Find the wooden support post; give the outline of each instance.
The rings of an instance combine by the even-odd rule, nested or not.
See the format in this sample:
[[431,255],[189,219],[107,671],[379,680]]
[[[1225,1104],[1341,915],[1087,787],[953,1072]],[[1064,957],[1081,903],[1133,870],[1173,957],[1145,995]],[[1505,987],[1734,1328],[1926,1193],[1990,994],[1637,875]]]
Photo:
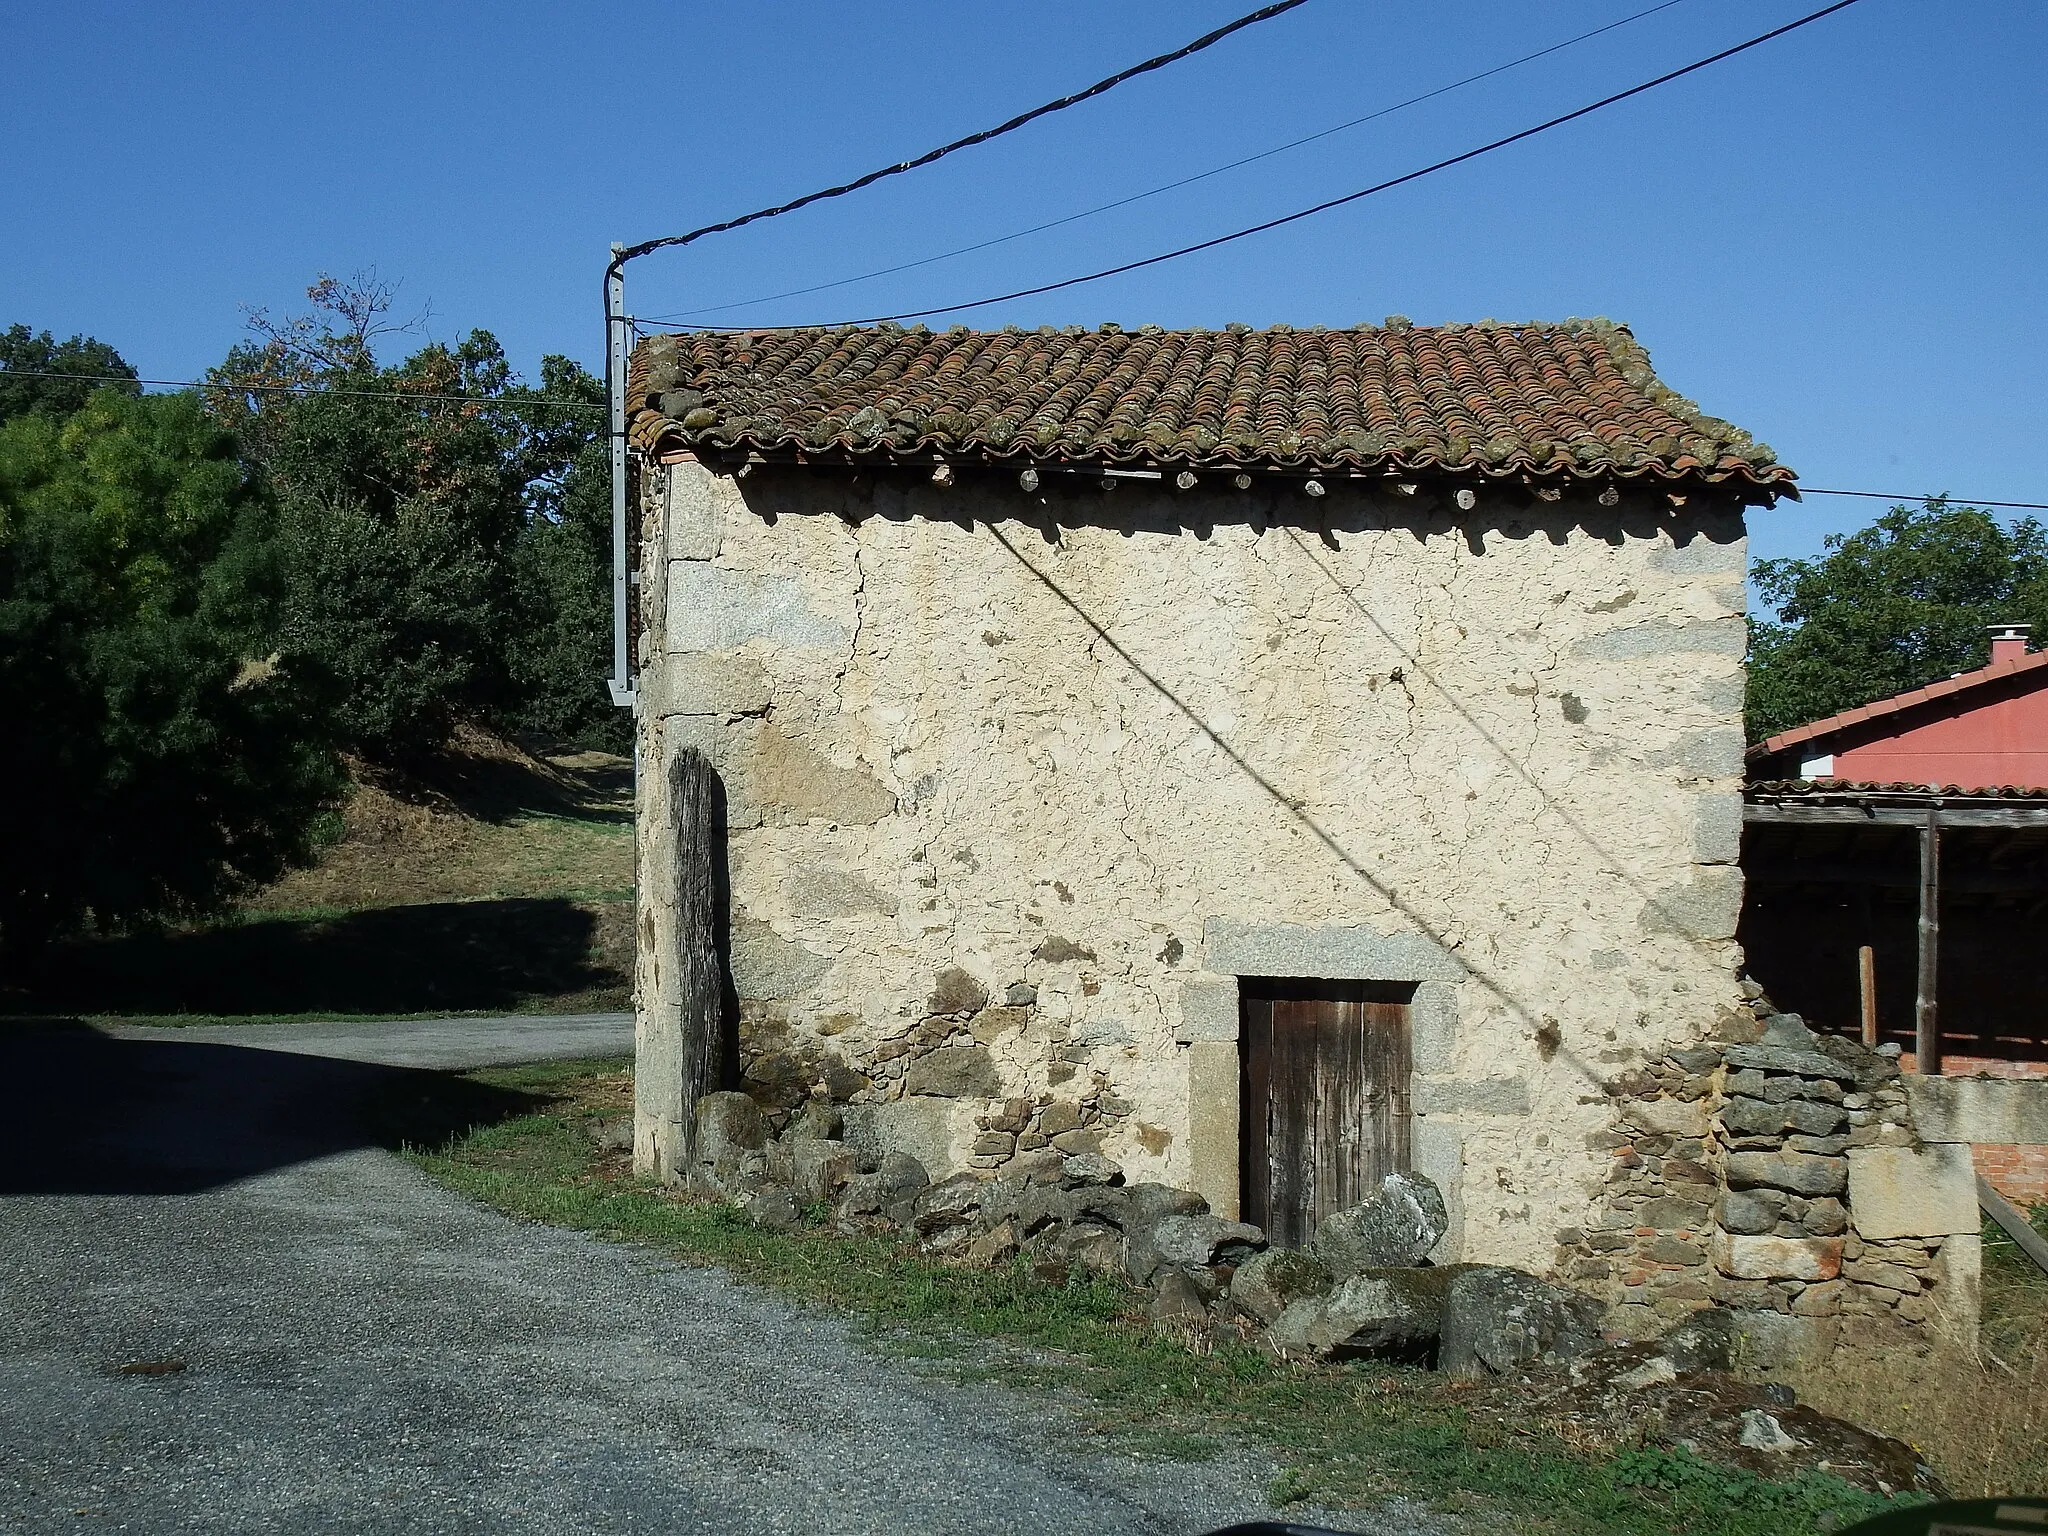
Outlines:
[[677,754],[670,776],[670,802],[676,841],[675,994],[681,1015],[676,1067],[681,1128],[672,1171],[687,1181],[695,1166],[697,1101],[722,1086],[724,1070],[724,982],[717,941],[725,829],[722,785],[709,759],[693,747]]
[[1924,1075],[1939,1075],[1941,1071],[1937,995],[1939,936],[1940,878],[1939,865],[1940,843],[1939,811],[1930,806],[1919,831],[1920,867],[1916,1002],[1915,1013],[1915,1056],[1917,1070]]
[[1874,969],[1874,948],[1869,945],[1862,945],[1858,952],[1860,1011],[1862,1043],[1873,1050],[1879,1042]]

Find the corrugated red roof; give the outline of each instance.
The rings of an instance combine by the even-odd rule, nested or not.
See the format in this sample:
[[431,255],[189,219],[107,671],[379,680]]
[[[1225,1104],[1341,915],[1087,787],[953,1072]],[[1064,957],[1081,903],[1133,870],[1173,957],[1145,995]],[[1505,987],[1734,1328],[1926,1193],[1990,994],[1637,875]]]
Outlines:
[[1793,474],[1741,429],[1707,415],[1660,383],[1629,330],[1602,320],[1556,324],[1194,330],[932,331],[887,327],[703,333],[651,338],[635,348],[629,382],[629,432],[642,449],[740,450],[823,459],[934,458],[1344,469],[1747,484],[1793,493]]
[[1749,749],[1746,756],[1755,761],[1864,723],[2048,666],[2048,650],[2005,661],[1995,662],[1983,668],[1852,709],[1776,735]]

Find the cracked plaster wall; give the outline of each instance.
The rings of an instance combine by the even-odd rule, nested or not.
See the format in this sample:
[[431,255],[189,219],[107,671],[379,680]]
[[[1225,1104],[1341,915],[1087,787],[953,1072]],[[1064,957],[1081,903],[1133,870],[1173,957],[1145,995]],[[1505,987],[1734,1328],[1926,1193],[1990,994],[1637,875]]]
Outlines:
[[[1612,1119],[1603,1081],[1705,1035],[1736,997],[1743,537],[1739,517],[1583,502],[1467,514],[1338,482],[1317,502],[1292,489],[1022,493],[1009,476],[967,474],[950,490],[763,465],[739,479],[685,461],[646,508],[641,696],[643,868],[658,877],[667,763],[683,744],[704,746],[728,784],[735,976],[748,1050],[792,1042],[839,1057],[870,1079],[853,1097],[984,1167],[1016,1109],[1084,1099],[1094,1137],[1130,1172],[1235,1198],[1234,1129],[1188,1096],[1230,1054],[1229,979],[1208,969],[1210,937],[1252,930],[1340,930],[1443,961],[1420,980],[1416,1143],[1453,1199],[1461,1225],[1444,1255],[1550,1268],[1553,1232],[1580,1219],[1606,1172],[1585,1141]],[[917,1096],[896,1058],[940,1042],[985,1046],[1002,1080],[997,1100]],[[937,976],[953,967],[978,980],[993,1005],[986,1015],[928,1024]],[[643,950],[638,991],[643,1030],[666,1009],[655,958]],[[662,907],[659,877],[641,883],[642,906]]]

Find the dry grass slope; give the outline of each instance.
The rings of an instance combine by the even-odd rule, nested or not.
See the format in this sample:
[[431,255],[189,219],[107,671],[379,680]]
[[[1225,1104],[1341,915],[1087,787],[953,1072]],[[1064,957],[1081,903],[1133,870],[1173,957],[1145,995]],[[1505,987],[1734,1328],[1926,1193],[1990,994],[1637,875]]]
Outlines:
[[[1792,1382],[1803,1401],[1911,1443],[1940,1472],[1958,1498],[2048,1493],[2048,1278],[1996,1227],[1987,1223],[1985,1241],[1984,1316],[1977,1347],[1872,1347],[1840,1351],[1825,1370],[1809,1372]],[[2032,1211],[2033,1224],[2048,1235],[2048,1205]]]
[[465,727],[445,755],[416,774],[403,776],[361,764],[353,765],[354,789],[340,814],[338,834],[314,867],[292,873],[248,902],[251,912],[278,913],[363,909],[434,902],[561,897],[591,904],[630,900],[632,881],[632,782],[630,761],[602,753],[551,753]]
[[614,1010],[629,1006],[632,953],[632,789],[630,761],[597,753],[559,754],[465,729],[439,759],[408,776],[356,765],[353,789],[317,862],[257,894],[229,921],[67,941],[52,948],[23,985],[0,995],[0,1013],[105,1016],[171,1021]]

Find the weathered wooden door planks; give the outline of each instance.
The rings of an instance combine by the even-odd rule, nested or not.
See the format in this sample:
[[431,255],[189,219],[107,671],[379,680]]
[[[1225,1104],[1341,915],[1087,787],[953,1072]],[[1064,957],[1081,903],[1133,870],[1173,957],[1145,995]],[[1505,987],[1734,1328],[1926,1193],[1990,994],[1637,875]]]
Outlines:
[[1410,986],[1355,982],[1245,978],[1241,981],[1243,1089],[1243,1213],[1279,1246],[1301,1246],[1323,1217],[1365,1200],[1386,1173],[1407,1168],[1409,1162]]

